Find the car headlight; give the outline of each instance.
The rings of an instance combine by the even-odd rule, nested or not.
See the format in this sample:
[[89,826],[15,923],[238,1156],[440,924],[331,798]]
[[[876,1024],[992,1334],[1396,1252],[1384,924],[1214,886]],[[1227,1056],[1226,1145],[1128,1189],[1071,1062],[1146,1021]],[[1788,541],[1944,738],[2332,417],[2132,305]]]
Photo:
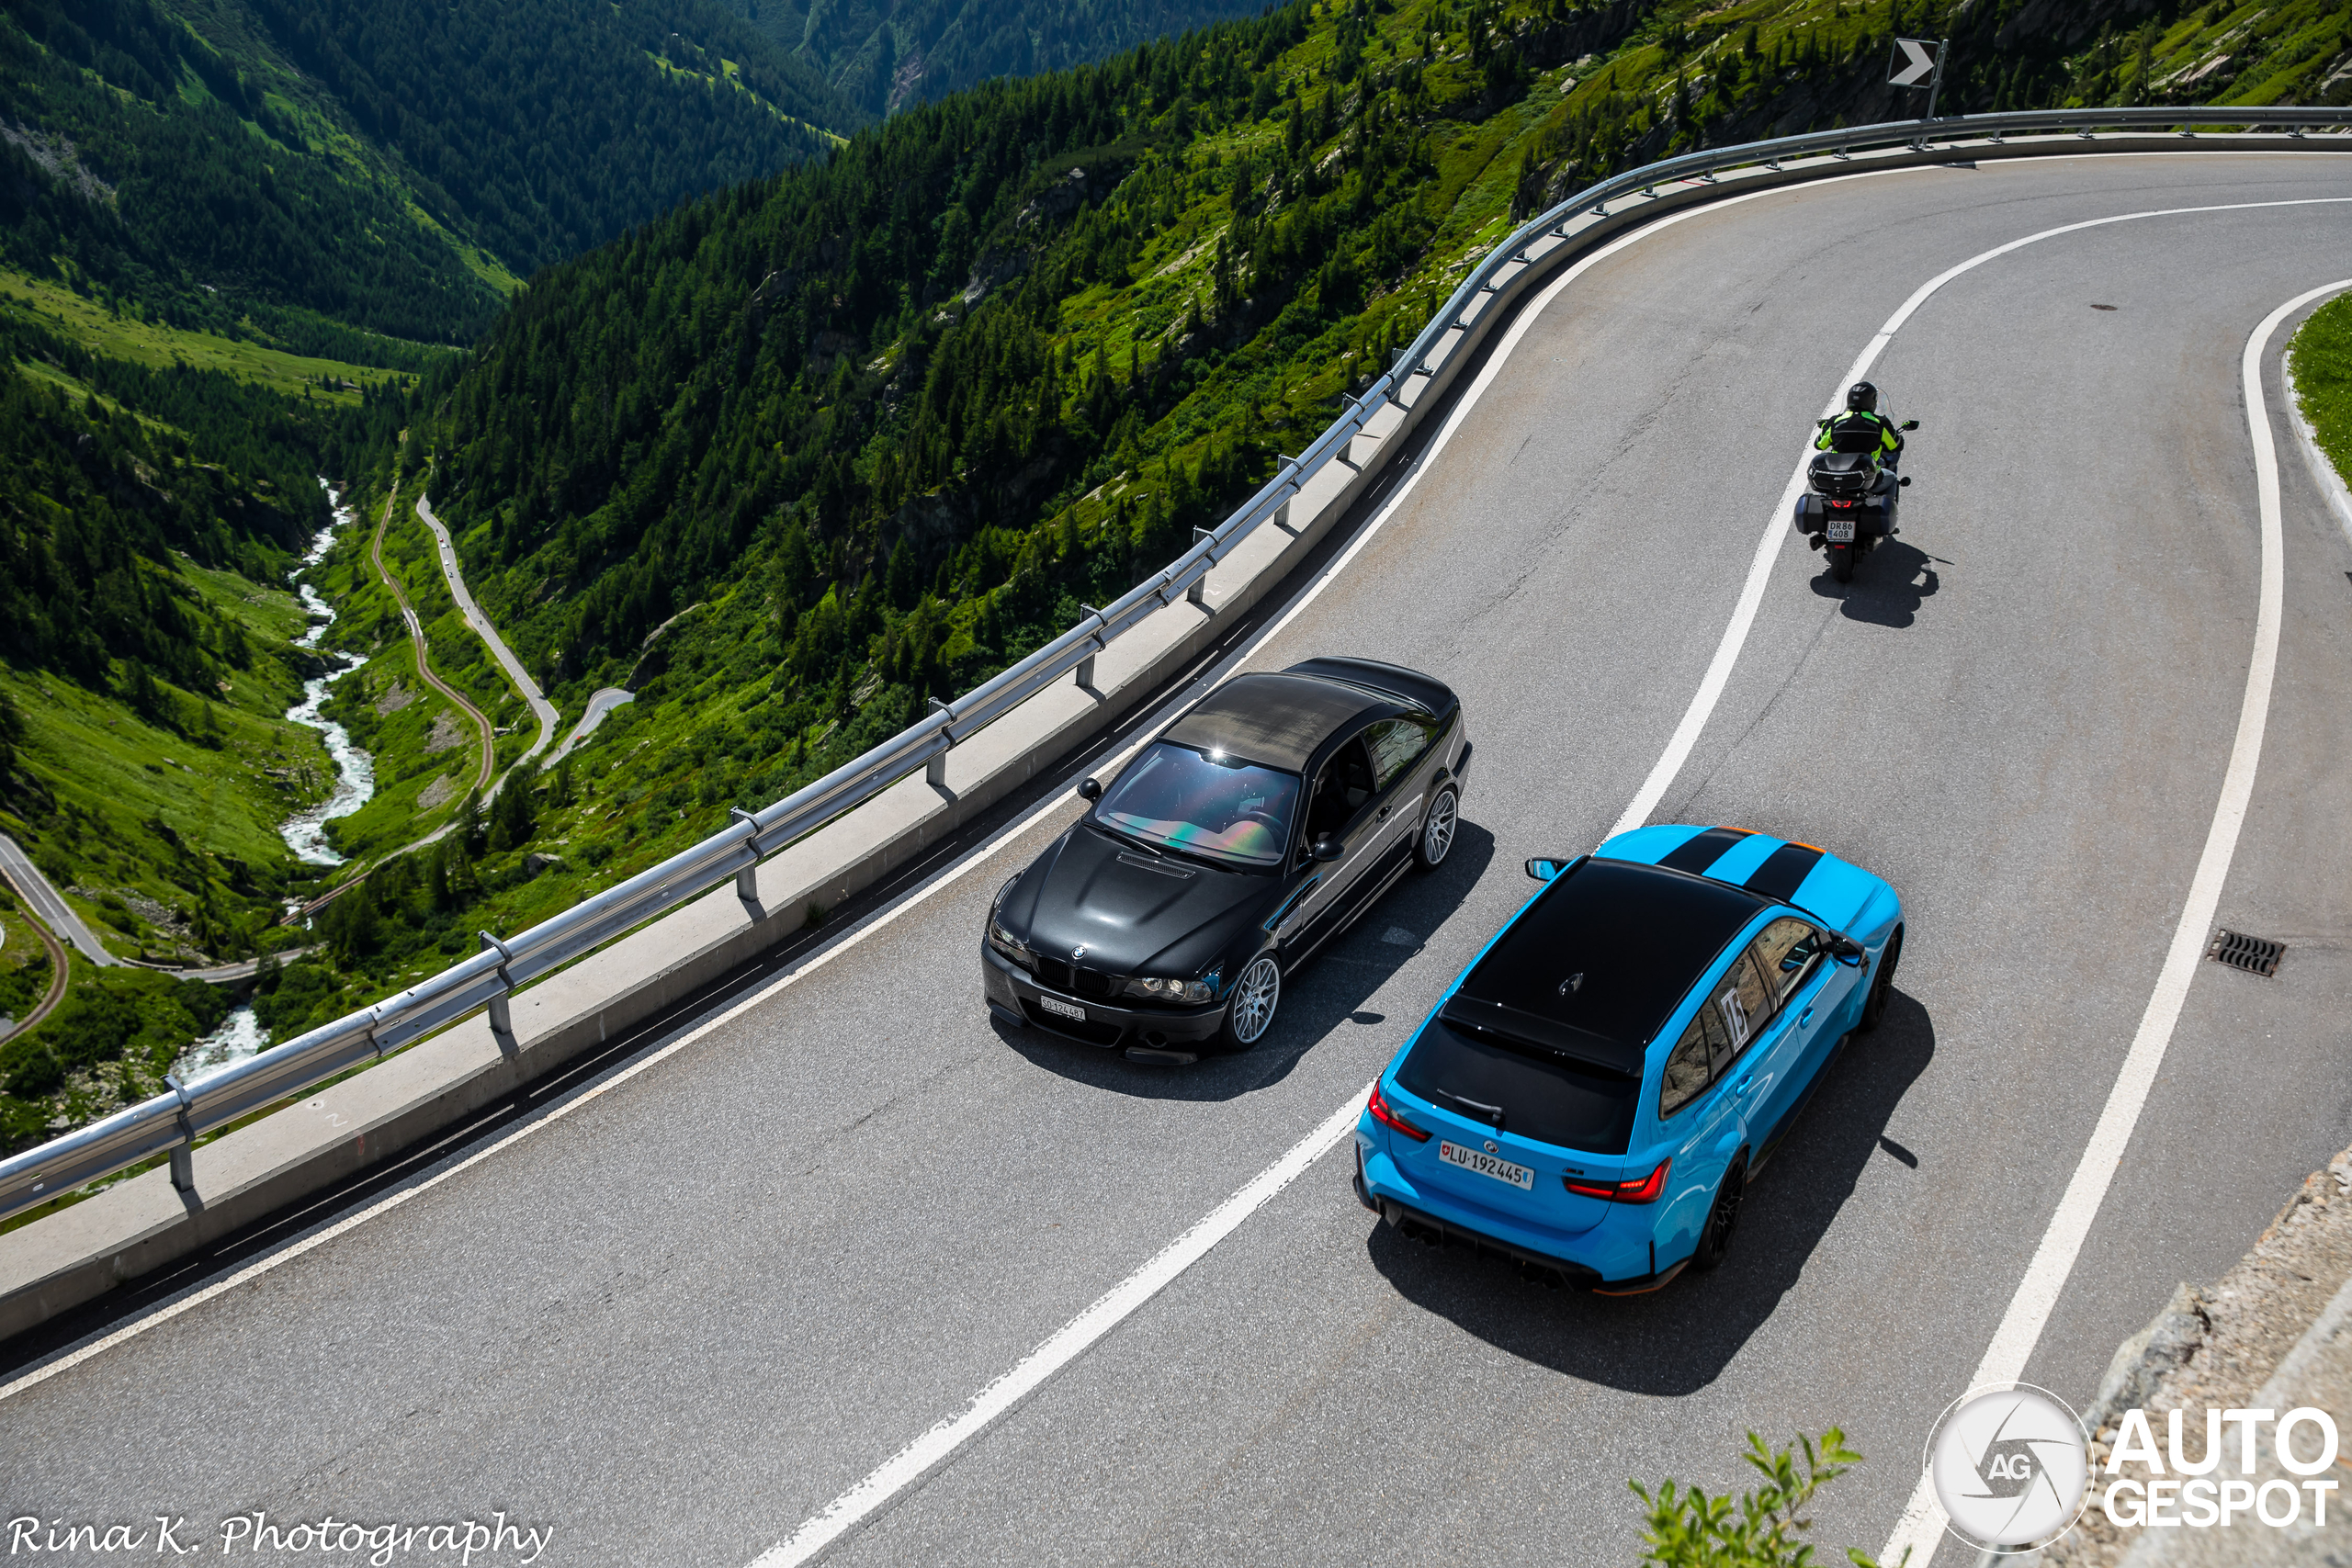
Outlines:
[[[990,947],[1001,955],[1025,970],[1035,971],[1035,954],[1026,943],[1012,936],[998,919],[997,905],[992,905],[987,922],[987,940]],[[997,896],[1000,904],[1005,891],[1010,889],[1012,883],[1009,881]]]
[[1138,976],[1129,979],[1125,988],[1125,994],[1148,1000],[1184,1005],[1199,1005],[1212,1000],[1215,994],[1215,976],[1192,979],[1152,976]]

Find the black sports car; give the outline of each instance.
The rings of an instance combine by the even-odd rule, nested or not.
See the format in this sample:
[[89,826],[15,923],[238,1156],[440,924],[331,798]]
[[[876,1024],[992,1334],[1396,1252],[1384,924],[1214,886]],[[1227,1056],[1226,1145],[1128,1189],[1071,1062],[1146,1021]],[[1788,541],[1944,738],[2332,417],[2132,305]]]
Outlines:
[[1146,1062],[1191,1063],[1202,1050],[1245,1050],[1263,1037],[1277,1012],[1282,977],[1349,925],[1410,865],[1434,869],[1453,847],[1470,750],[1457,699],[1443,683],[1407,669],[1363,660],[1329,658],[1227,680],[1155,738],[1113,782],[1080,784],[1092,809],[998,893],[983,940],[983,979],[989,1009],[1011,1025],[1036,1026]]

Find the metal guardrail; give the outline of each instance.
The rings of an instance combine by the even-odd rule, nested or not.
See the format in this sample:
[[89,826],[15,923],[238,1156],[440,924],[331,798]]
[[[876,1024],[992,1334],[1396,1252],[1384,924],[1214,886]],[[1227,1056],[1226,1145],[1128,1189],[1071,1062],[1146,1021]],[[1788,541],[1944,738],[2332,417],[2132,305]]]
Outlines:
[[828,775],[754,814],[737,810],[730,828],[544,922],[503,941],[483,931],[483,951],[416,986],[209,1077],[0,1162],[0,1220],[167,1151],[176,1186],[193,1190],[190,1154],[195,1139],[391,1052],[486,1005],[501,1051],[516,1054],[507,999],[515,988],[733,876],[743,902],[760,918],[752,874],[762,859],[923,768],[937,781],[946,750],[1069,672],[1087,682],[1094,655],[1158,610],[1197,593],[1209,570],[1271,518],[1388,402],[1401,381],[1423,373],[1485,294],[1499,292],[1505,270],[1537,265],[1530,248],[1550,236],[1566,241],[1568,221],[1674,181],[1713,184],[1719,173],[1824,153],[1842,159],[1855,148],[2000,142],[2015,135],[2071,130],[2094,142],[2098,130],[2171,131],[2193,141],[2199,125],[2284,128],[2294,137],[2313,127],[2352,127],[2352,109],[2198,106],[2182,107],[2049,110],[1884,123],[1704,150],[1645,165],[1584,189],[1494,245],[1405,351],[1361,396],[1347,398],[1347,411],[1216,530],[1204,533],[1168,568],[980,686]]

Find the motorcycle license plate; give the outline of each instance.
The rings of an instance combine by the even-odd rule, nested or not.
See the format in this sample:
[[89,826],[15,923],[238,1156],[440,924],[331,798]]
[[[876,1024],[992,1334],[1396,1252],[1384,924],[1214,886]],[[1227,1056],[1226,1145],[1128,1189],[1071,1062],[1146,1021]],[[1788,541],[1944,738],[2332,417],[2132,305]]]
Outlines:
[[1833,514],[1826,519],[1826,536],[1830,543],[1851,543],[1855,536],[1855,522],[1852,516]]

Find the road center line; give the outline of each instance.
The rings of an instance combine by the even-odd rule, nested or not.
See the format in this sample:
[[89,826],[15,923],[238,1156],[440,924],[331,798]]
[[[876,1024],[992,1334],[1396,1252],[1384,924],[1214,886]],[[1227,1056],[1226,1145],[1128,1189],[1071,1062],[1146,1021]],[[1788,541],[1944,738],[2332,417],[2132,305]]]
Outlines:
[[[2283,596],[2282,523],[2277,454],[2261,378],[2262,350],[2284,321],[2306,304],[2352,288],[2349,278],[2307,291],[2276,309],[2252,332],[2242,355],[2242,378],[2256,478],[2260,550],[2257,623],[2237,728],[2219,799],[2170,947],[2127,1055],[2086,1146],[2002,1320],[1968,1387],[2013,1383],[2021,1378],[2128,1147],[2187,997],[2213,921],[2254,785],[2278,658]],[[1879,1560],[1891,1565],[1913,1556],[1913,1568],[1925,1568],[1944,1531],[1925,1471]]]

